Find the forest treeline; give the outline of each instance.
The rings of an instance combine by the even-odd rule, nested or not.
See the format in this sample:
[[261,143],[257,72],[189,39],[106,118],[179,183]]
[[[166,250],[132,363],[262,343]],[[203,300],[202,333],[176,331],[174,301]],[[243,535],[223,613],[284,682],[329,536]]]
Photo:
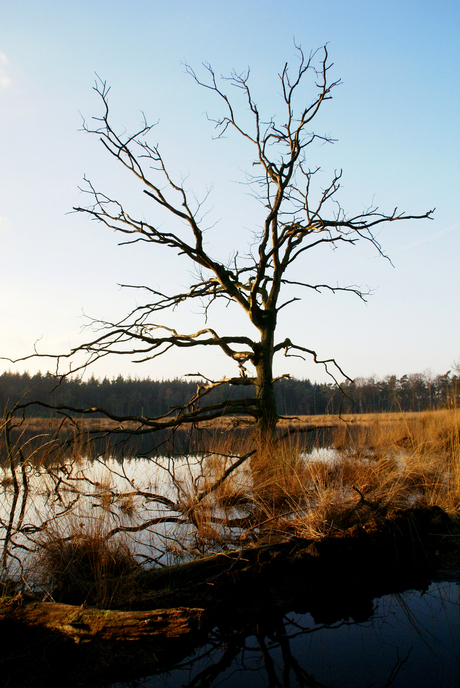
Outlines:
[[[428,373],[403,375],[400,379],[393,375],[382,378],[358,378],[352,383],[346,383],[339,389],[336,385],[286,378],[281,379],[275,384],[278,413],[289,415],[302,415],[348,413],[370,413],[396,411],[418,411],[448,407],[457,402],[460,389],[460,376],[449,371],[443,375],[432,375]],[[2,410],[11,409],[14,404],[21,402],[39,401],[55,405],[62,404],[69,407],[82,408],[99,407],[118,415],[141,415],[154,418],[186,404],[196,390],[196,382],[179,379],[158,381],[150,379],[115,378],[102,380],[92,377],[86,380],[64,378],[56,387],[56,378],[49,374],[36,374],[5,372],[0,377],[0,404]],[[212,391],[212,400],[216,402],[243,396],[251,397],[251,388],[223,386]],[[27,408],[27,416],[53,416],[56,412],[36,405]]]

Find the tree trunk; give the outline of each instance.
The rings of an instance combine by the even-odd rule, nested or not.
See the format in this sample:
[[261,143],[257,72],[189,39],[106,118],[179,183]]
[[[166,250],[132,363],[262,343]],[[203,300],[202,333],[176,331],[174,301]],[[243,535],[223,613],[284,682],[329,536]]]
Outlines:
[[258,346],[257,355],[255,360],[256,374],[256,397],[258,402],[257,415],[255,425],[255,435],[256,441],[261,449],[267,448],[272,442],[274,437],[278,416],[274,391],[273,376],[273,362],[274,332],[275,324],[272,322],[272,326],[264,329]]
[[278,418],[273,381],[273,357],[275,318],[270,318],[270,325],[262,330],[260,326],[261,338],[257,347],[254,362],[256,369],[256,383],[257,413],[254,431],[254,439],[257,450],[250,460],[254,497],[262,503],[270,502],[273,484],[274,456],[273,449],[275,433]]

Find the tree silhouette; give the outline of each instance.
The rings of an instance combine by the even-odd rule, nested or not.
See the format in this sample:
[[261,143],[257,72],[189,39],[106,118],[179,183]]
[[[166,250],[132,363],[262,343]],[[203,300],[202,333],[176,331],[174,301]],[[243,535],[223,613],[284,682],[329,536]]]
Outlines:
[[[92,320],[96,336],[57,359],[85,354],[85,361],[75,372],[108,355],[127,356],[138,362],[147,361],[178,349],[219,348],[236,366],[234,376],[215,380],[202,376],[196,392],[186,405],[157,418],[137,417],[144,431],[193,423],[227,414],[240,414],[253,418],[256,437],[264,442],[272,436],[279,418],[274,391],[273,361],[276,354],[310,356],[330,373],[334,380],[337,373],[346,376],[334,359],[323,360],[313,349],[287,338],[278,342],[275,337],[279,310],[301,299],[284,295],[293,286],[299,290],[349,292],[363,299],[368,295],[357,286],[341,286],[292,279],[291,266],[326,244],[334,248],[366,241],[383,256],[375,231],[383,223],[431,217],[432,210],[420,215],[408,215],[395,209],[388,214],[373,206],[355,214],[346,212],[338,200],[342,171],[336,171],[324,189],[316,183],[319,169],[308,166],[307,148],[318,141],[332,142],[332,138],[312,132],[313,121],[340,81],[330,79],[331,64],[326,46],[306,56],[300,47],[295,46],[299,62],[294,71],[285,64],[279,76],[284,112],[280,119],[263,116],[251,92],[249,71],[218,79],[210,64],[204,64],[204,76],[199,76],[188,64],[184,67],[198,86],[211,91],[223,107],[222,117],[214,121],[218,137],[231,134],[244,138],[252,148],[254,169],[258,172],[247,177],[248,188],[260,199],[264,209],[262,230],[244,247],[235,247],[234,255],[225,263],[215,258],[205,245],[202,206],[171,173],[159,147],[148,142],[147,136],[153,128],[145,119],[141,128],[133,134],[116,132],[111,123],[109,104],[109,87],[100,79],[94,87],[103,104],[103,115],[83,124],[86,132],[97,136],[110,154],[137,179],[153,206],[152,219],[147,220],[99,190],[86,177],[84,191],[91,199],[89,205],[73,208],[123,235],[123,245],[142,242],[153,248],[163,245],[178,254],[196,270],[198,277],[188,289],[171,294],[160,292],[147,285],[123,285],[146,292],[146,301],[116,322]],[[256,338],[236,333],[225,337],[207,323],[210,305],[217,302],[238,304],[259,334]],[[179,304],[204,301],[206,323],[202,330],[186,333],[161,323],[161,315]],[[254,387],[255,395],[213,403],[212,396],[204,399],[212,390],[225,384]],[[239,112],[228,93],[230,86],[238,89],[246,99],[247,112]],[[300,87],[311,76],[312,98],[298,107],[297,102],[305,97]],[[165,210],[170,222],[163,223]]]

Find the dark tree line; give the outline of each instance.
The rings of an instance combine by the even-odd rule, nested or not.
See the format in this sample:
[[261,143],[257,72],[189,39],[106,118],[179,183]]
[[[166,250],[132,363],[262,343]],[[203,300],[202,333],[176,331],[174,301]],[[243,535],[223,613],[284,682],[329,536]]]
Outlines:
[[[306,415],[348,413],[373,413],[393,411],[419,411],[446,407],[456,402],[458,396],[460,376],[449,372],[442,375],[418,374],[404,375],[399,379],[394,375],[383,378],[360,378],[339,388],[335,385],[287,378],[280,379],[275,386],[276,403],[279,415]],[[115,378],[102,380],[92,377],[86,380],[64,378],[56,387],[56,378],[50,374],[35,374],[6,372],[0,375],[0,404],[2,410],[10,409],[18,402],[37,401],[50,404],[81,408],[98,407],[118,415],[133,415],[149,417],[156,417],[166,414],[169,410],[185,405],[196,390],[196,382],[177,379],[160,381],[148,379]],[[213,390],[213,402],[222,403],[234,397],[235,388],[229,384]],[[55,415],[55,411],[38,406],[27,408],[28,416],[46,416]],[[249,386],[244,390],[248,398],[255,393]],[[242,389],[237,393],[241,397]]]

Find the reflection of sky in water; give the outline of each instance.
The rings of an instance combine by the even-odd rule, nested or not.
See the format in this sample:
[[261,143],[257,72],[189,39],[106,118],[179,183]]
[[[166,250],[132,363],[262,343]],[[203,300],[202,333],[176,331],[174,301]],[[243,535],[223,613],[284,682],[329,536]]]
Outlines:
[[[375,611],[372,621],[342,621],[328,627],[317,625],[309,614],[290,613],[284,616],[273,613],[269,619],[246,619],[247,628],[222,631],[218,627],[208,638],[208,643],[169,672],[152,676],[134,684],[146,688],[183,686],[209,688],[220,685],[274,688],[292,686],[320,688],[379,688],[390,686],[397,688],[422,687],[451,688],[460,686],[460,631],[459,586],[455,583],[433,583],[425,594],[409,591],[399,595],[388,595],[373,602]],[[103,517],[108,519],[108,527],[112,527],[113,521],[130,525],[165,513],[165,507],[150,498],[157,491],[175,501],[184,500],[201,468],[197,457],[184,457],[173,461],[159,458],[157,463],[142,460],[94,462],[57,467],[53,479],[39,468],[29,467],[29,492],[20,496],[15,513],[11,512],[12,487],[5,484],[0,502],[0,516],[6,524],[10,518],[16,525],[23,507],[23,524],[29,526],[51,519],[51,524],[62,536],[76,523],[84,525],[86,530]],[[165,524],[133,536],[137,550],[167,558],[164,548],[169,536],[174,536],[177,525]],[[332,451],[319,449],[306,456],[307,460],[333,462],[337,459]],[[123,501],[136,487],[145,492],[133,500],[134,514],[123,508]],[[79,493],[84,493],[73,506],[68,523],[66,509]],[[108,505],[103,506],[106,489],[114,491]],[[356,609],[356,618],[365,619],[366,615]],[[59,479],[59,492],[54,490]]]
[[[388,686],[396,688],[457,688],[460,684],[460,643],[459,586],[455,583],[432,583],[426,593],[408,591],[400,595],[388,595],[374,601],[375,611],[372,621],[357,623],[350,620],[326,627],[315,625],[310,615],[293,613],[263,622],[253,621],[247,635],[236,629],[225,634],[216,629],[205,645],[169,672],[149,677],[135,683],[139,688],[235,686],[243,688],[282,688],[302,686],[316,688],[380,688]],[[111,687],[124,688],[132,684],[118,683]]]
[[302,458],[307,461],[316,462],[323,462],[327,463],[334,464],[340,461],[341,455],[337,450],[333,448],[321,447],[318,448],[314,447],[311,452],[301,454]]
[[[35,551],[35,538],[40,539],[40,529],[46,524],[46,530],[62,538],[80,530],[88,533],[102,531],[107,532],[115,526],[131,527],[165,515],[180,516],[180,512],[166,506],[154,497],[157,493],[177,504],[186,500],[193,487],[193,481],[200,470],[199,457],[187,456],[182,458],[159,457],[155,460],[135,459],[120,461],[111,458],[100,460],[73,462],[45,469],[31,464],[26,466],[28,487],[27,493],[22,488],[22,476],[18,471],[19,497],[13,511],[13,486],[6,480],[0,490],[0,547],[2,547],[7,524],[12,522],[15,546],[9,548],[21,559],[27,569],[30,565],[24,545]],[[175,563],[174,555],[163,554],[170,537],[174,539],[178,528],[177,524],[163,523],[130,535],[130,540],[136,553],[141,556],[153,556],[165,563]],[[17,569],[17,560],[9,558],[8,562],[13,575]],[[0,469],[0,482],[9,476],[7,469]],[[182,526],[181,536],[188,532],[189,526]],[[129,496],[139,490],[139,496]]]

